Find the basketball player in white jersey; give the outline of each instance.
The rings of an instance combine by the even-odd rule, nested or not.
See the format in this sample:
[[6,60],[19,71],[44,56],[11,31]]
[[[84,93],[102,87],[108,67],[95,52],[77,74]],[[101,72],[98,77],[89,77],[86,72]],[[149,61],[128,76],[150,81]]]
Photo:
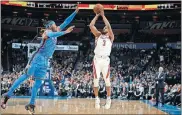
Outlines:
[[[104,107],[105,109],[109,109],[111,106],[111,91],[110,74],[110,59],[109,57],[111,52],[112,44],[114,40],[114,35],[110,24],[106,17],[105,18],[104,12],[103,10],[100,14],[96,14],[96,15],[92,21],[91,20],[90,26],[91,32],[94,34],[95,38],[95,49],[94,51],[95,55],[93,61],[93,69],[94,81],[94,85],[95,103],[95,108],[99,109],[100,107],[100,100],[98,96],[98,92],[99,82],[100,74],[101,72],[103,76],[105,81],[107,93],[107,97],[105,106]],[[97,30],[97,29],[94,25],[99,16],[101,16],[105,24],[105,26],[101,32]]]

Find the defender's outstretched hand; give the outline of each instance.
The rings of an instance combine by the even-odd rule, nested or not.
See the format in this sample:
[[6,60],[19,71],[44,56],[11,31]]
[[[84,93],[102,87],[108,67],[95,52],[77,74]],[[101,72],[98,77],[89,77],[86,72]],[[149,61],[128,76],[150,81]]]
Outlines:
[[79,10],[79,4],[78,2],[75,12],[76,11],[77,14]]
[[68,33],[72,32],[74,27],[76,26],[71,26],[64,32]]

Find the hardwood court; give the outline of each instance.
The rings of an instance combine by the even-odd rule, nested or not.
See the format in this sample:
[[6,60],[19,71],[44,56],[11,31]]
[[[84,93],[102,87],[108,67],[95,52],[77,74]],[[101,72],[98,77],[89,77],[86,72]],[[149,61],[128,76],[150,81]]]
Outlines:
[[[139,101],[132,101],[116,100],[112,100],[112,106],[111,108],[107,110],[102,108],[102,107],[98,110],[94,108],[94,99],[71,99],[67,100],[49,99],[37,99],[37,105],[35,111],[36,112],[35,115],[38,114],[46,115],[47,114],[151,114],[167,114],[151,106]],[[24,108],[24,107],[29,101],[29,99],[15,99],[15,98],[9,100],[7,108],[4,110],[1,109],[1,113],[4,114],[17,114],[19,115],[24,114],[28,114],[28,113]],[[102,100],[101,98],[101,105],[103,105],[105,104],[105,100],[104,99]]]

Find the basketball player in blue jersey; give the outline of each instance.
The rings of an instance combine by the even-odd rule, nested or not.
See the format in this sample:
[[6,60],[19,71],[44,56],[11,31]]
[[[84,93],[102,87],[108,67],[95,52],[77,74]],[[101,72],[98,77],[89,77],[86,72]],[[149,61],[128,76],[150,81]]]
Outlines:
[[67,30],[63,31],[62,30],[73,20],[75,16],[78,12],[79,11],[78,6],[75,11],[59,26],[56,26],[55,22],[53,21],[48,21],[44,22],[46,29],[42,36],[42,40],[39,49],[34,54],[29,61],[26,67],[23,75],[22,75],[16,80],[7,93],[6,93],[2,96],[4,97],[2,101],[1,108],[5,109],[6,108],[6,104],[8,100],[16,89],[26,80],[31,76],[33,76],[35,79],[34,85],[32,89],[31,99],[30,100],[29,104],[25,106],[25,109],[31,113],[32,114],[34,114],[35,102],[35,98],[37,94],[38,90],[42,84],[42,81],[46,75],[48,64],[48,60],[53,54],[55,50],[57,41],[57,37],[59,37],[69,33],[73,31],[74,26],[69,27]]

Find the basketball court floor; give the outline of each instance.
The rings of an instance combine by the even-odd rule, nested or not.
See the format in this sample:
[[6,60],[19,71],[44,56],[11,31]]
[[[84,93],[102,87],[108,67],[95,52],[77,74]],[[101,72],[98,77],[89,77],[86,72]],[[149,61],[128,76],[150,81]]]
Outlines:
[[[117,100],[112,100],[112,104],[111,108],[107,110],[101,107],[100,109],[95,109],[94,106],[94,99],[81,99],[75,98],[77,99],[37,99],[36,104],[35,115],[38,114],[46,115],[55,114],[150,114],[148,115],[155,114],[168,114],[148,104],[141,101],[137,101]],[[27,114],[29,113],[24,109],[25,105],[29,102],[29,98],[13,98],[8,101],[8,105],[6,109],[4,110],[1,109],[1,114],[11,115],[14,114],[20,115]],[[105,104],[105,100],[103,99],[101,99],[101,105],[103,105]]]

